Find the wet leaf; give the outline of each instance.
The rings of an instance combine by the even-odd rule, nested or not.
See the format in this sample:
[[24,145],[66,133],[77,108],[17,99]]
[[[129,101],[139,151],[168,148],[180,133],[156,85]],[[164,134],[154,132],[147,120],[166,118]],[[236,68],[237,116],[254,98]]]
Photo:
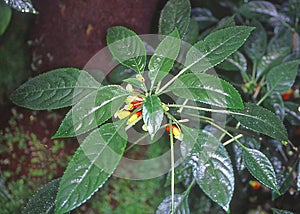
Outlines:
[[196,7],[198,8],[193,8],[191,11],[191,16],[193,20],[197,21],[198,25],[200,30],[203,30],[217,23],[218,21],[218,19],[214,17],[211,11],[206,8],[202,8]]
[[[175,184],[182,182],[186,185],[188,183],[190,183],[191,179],[192,170],[190,165],[188,164],[186,160],[183,160],[176,168],[175,166],[174,172]],[[164,187],[171,185],[171,172],[168,173],[164,186],[166,186]]]
[[161,43],[159,44],[154,53],[150,59],[148,67],[149,71],[148,75],[151,81],[151,87],[152,87],[164,78],[169,72],[171,70],[178,55],[180,50],[180,46],[181,42],[179,33],[177,29],[175,27],[175,30],[165,37]]
[[210,34],[203,40],[196,43],[188,52],[186,58],[185,65],[186,69],[190,69],[193,72],[198,73],[203,72],[215,66],[223,61],[242,46],[247,38],[250,34],[253,29],[252,27],[240,26],[235,26],[219,30]]
[[183,98],[197,101],[212,105],[217,106],[228,108],[241,109],[243,108],[243,103],[241,98],[238,92],[232,85],[225,81],[212,75],[201,73],[193,74],[195,73],[188,73],[190,74],[185,74],[180,77],[167,89],[172,92],[176,95]]
[[283,170],[280,172],[282,175],[283,176],[281,182],[278,178],[278,176],[277,175],[277,180],[279,188],[279,193],[273,192],[272,193],[272,200],[274,200],[280,196],[286,193],[293,183],[293,170],[287,171],[289,170]]
[[4,34],[10,22],[11,18],[11,16],[12,12],[10,7],[1,2],[0,3],[0,36]]
[[86,96],[98,90],[101,85],[90,75],[87,72],[73,68],[61,68],[42,74],[31,79],[26,82],[17,89],[11,94],[10,99],[17,105],[28,108],[36,110],[42,110],[57,109],[67,107],[75,104],[82,100]]
[[125,149],[127,141],[127,136],[125,130],[126,120],[123,120],[116,123],[108,123],[95,130],[90,134],[87,137],[81,144],[72,158],[61,180],[56,200],[57,201],[56,206],[55,213],[64,213],[72,210],[84,203],[87,200],[104,184],[111,175],[120,161]]
[[[174,214],[189,214],[190,212],[188,202],[188,197],[181,194],[175,194],[174,197]],[[172,198],[171,196],[167,196],[158,207],[155,213],[158,214],[170,214],[171,212],[171,206]]]
[[108,47],[112,54],[119,62],[125,66],[134,70],[139,73],[143,73],[146,63],[146,49],[142,41],[138,35],[134,32],[124,27],[120,26],[116,26],[108,29],[107,35],[107,39]]
[[230,158],[225,148],[221,142],[211,134],[203,130],[196,130],[189,128],[185,126],[182,126],[183,138],[183,144],[187,144],[184,154],[190,150],[187,148],[192,148],[189,158],[190,159],[189,163],[192,167],[194,177],[197,183],[207,196],[220,205],[225,211],[229,211],[229,204],[232,198],[234,190],[234,176]]
[[273,214],[293,214],[295,213],[286,210],[282,210],[273,208],[272,209]]
[[300,60],[296,60],[294,61],[286,62],[277,66],[273,68],[268,72],[266,80],[267,80],[267,84],[268,90],[284,93],[290,89],[294,83],[297,74],[300,61]]
[[300,105],[296,103],[290,102],[284,102],[285,110],[285,117],[288,122],[292,125],[296,125],[296,126],[300,125],[300,113],[299,109]]
[[245,4],[240,7],[238,11],[240,13],[244,16],[248,18],[258,18],[263,15],[271,16],[275,17],[279,14],[278,13],[275,6],[270,2],[266,1],[252,1],[250,2]]
[[178,30],[181,38],[183,38],[188,28],[190,19],[190,14],[191,8],[190,1],[188,0],[169,0],[165,5],[161,13],[159,21],[159,34],[167,35],[171,33],[176,27]]
[[245,109],[243,110],[234,110],[234,113],[231,115],[244,126],[249,129],[256,131],[269,136],[276,139],[281,140],[287,141],[288,139],[287,132],[285,127],[281,121],[277,118],[275,114],[268,110],[255,104],[250,103],[246,103],[245,105]]
[[16,10],[19,11],[27,13],[31,13],[36,14],[38,13],[33,6],[31,0],[4,0],[5,3]]
[[163,113],[162,104],[160,100],[156,95],[152,95],[145,98],[145,99],[142,111],[143,115],[143,119],[149,133],[151,137],[155,137],[154,136],[159,129],[161,125],[163,118]]
[[266,186],[277,192],[279,192],[277,185],[276,177],[274,169],[271,163],[267,157],[264,154],[257,150],[253,149],[244,148],[243,151],[243,158],[245,162],[245,164],[248,170],[255,178]]
[[37,191],[27,204],[25,208],[22,210],[22,214],[28,214],[37,213],[50,214],[54,213],[55,203],[56,194],[57,194],[59,186],[61,180],[60,178],[52,181],[47,184],[42,188]]
[[261,59],[265,52],[266,52],[267,44],[267,35],[265,30],[261,23],[255,20],[253,20],[249,25],[255,27],[255,29],[251,34],[245,43],[243,47],[245,52],[250,59],[254,62],[256,62],[260,59]]
[[52,138],[60,138],[77,136],[93,129],[100,125],[106,121],[118,110],[124,102],[126,98],[129,94],[129,92],[125,90],[120,86],[116,85],[108,85],[110,86],[105,86],[90,94],[84,98],[78,103],[69,111],[64,119],[61,124],[58,130]]

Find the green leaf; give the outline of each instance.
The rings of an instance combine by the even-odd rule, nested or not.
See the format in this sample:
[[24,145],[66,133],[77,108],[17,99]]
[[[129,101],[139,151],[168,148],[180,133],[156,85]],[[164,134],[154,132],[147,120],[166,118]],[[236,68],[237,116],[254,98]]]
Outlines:
[[[191,181],[191,173],[192,175],[191,166],[186,162],[188,161],[184,160],[174,169],[174,172],[175,184],[182,182],[185,184],[190,183]],[[171,185],[171,172],[168,173],[164,186],[166,186],[164,187]]]
[[191,71],[196,73],[203,72],[211,68],[225,60],[229,56],[241,47],[246,40],[250,33],[254,28],[250,27],[242,26],[235,26],[219,30],[210,34],[203,40],[196,43],[188,52],[186,58],[185,65],[186,69],[190,69]]
[[198,41],[199,30],[199,26],[197,22],[193,19],[191,19],[186,33],[183,39],[186,42],[193,45],[195,43]]
[[247,61],[245,57],[241,52],[238,51],[236,52],[230,56],[223,62],[218,65],[218,68],[228,71],[240,71],[246,73],[247,69]]
[[118,64],[106,77],[110,84],[120,84],[126,79],[131,77],[135,75],[136,73],[135,71],[122,65],[123,64]]
[[299,104],[291,102],[284,102],[285,109],[284,107],[285,113],[285,119],[292,125],[299,126],[300,124],[300,117]]
[[11,18],[11,16],[12,12],[10,7],[1,2],[0,3],[0,36],[4,34],[10,22]]
[[289,48],[284,47],[276,50],[273,52],[271,52],[264,56],[262,58],[258,63],[257,68],[257,78],[261,77],[263,75],[267,74],[269,70],[275,66],[280,64],[284,58],[289,52]]
[[271,3],[267,1],[252,1],[248,3],[241,6],[238,11],[240,13],[247,18],[260,18],[260,16],[264,15],[268,16],[272,16],[274,17],[278,16],[278,13],[275,6]]
[[22,211],[22,214],[28,214],[37,213],[50,214],[54,213],[55,203],[55,198],[58,191],[59,185],[61,179],[60,178],[52,181],[36,192],[36,193],[30,200]]
[[265,107],[276,114],[282,122],[285,116],[285,112],[284,103],[281,94],[276,92],[277,93],[272,93],[263,103],[264,107]]
[[255,104],[251,103],[246,103],[245,105],[245,109],[243,110],[234,110],[234,112],[232,112],[232,116],[243,125],[247,128],[261,133],[269,136],[276,139],[281,140],[287,141],[288,139],[287,132],[285,127],[281,121],[277,118],[275,114],[268,110]]
[[87,200],[104,184],[111,175],[120,161],[125,149],[127,141],[127,136],[125,130],[126,120],[123,120],[116,123],[108,123],[93,131],[82,143],[71,160],[62,178],[56,199],[56,213],[64,213],[72,210],[84,203]]
[[214,30],[214,31],[227,28],[230,27],[236,26],[235,25],[235,19],[234,21],[235,15],[232,16],[228,17],[226,17],[222,18],[218,23]]
[[10,99],[17,105],[28,108],[36,110],[40,110],[57,109],[67,107],[77,103],[85,97],[91,93],[96,91],[100,87],[100,83],[99,83],[91,76],[87,72],[73,68],[61,68],[63,69],[58,69],[42,74],[31,79],[22,85],[11,94]]
[[153,138],[156,133],[159,129],[161,125],[163,118],[163,113],[162,104],[160,100],[156,95],[152,95],[145,98],[145,99],[142,111],[143,119],[144,122],[151,137]]
[[169,0],[166,4],[161,12],[160,18],[159,21],[159,34],[167,35],[171,33],[176,27],[178,30],[181,38],[183,38],[188,28],[190,19],[190,14],[191,8],[190,1],[188,0]]
[[267,35],[265,30],[261,23],[255,20],[254,20],[249,24],[254,27],[255,27],[255,29],[251,34],[245,43],[243,47],[247,55],[253,62],[257,62],[260,58],[261,59],[265,52],[267,47]]
[[192,148],[189,164],[191,164],[193,172],[193,175],[197,183],[200,187],[205,193],[210,198],[221,206],[224,210],[229,211],[229,205],[233,195],[234,189],[234,175],[232,166],[230,158],[225,148],[221,142],[215,137],[210,133],[203,130],[196,130],[189,128],[185,126],[181,126],[183,134],[183,144],[187,144],[189,148]]
[[177,29],[175,27],[175,30],[163,39],[163,41],[159,44],[154,53],[150,59],[148,67],[149,71],[148,75],[151,81],[151,87],[152,87],[166,76],[172,68],[180,50],[180,46],[181,42],[179,33]]
[[193,74],[195,73],[189,73],[179,77],[168,89],[168,90],[172,92],[176,95],[183,98],[197,101],[212,105],[217,106],[228,108],[243,109],[243,103],[241,98],[238,92],[232,85],[225,81],[212,75],[201,73]]
[[142,89],[144,88],[143,82],[142,82],[136,78],[130,78],[123,80],[123,81],[128,83],[132,85],[134,87]]
[[144,45],[142,41],[138,35],[134,32],[124,27],[120,26],[116,26],[108,29],[107,38],[108,47],[112,54],[119,62],[125,66],[134,70],[139,73],[143,73],[146,63],[146,50]]
[[293,35],[292,31],[288,28],[286,27],[283,27],[279,28],[275,35],[272,37],[268,44],[268,52],[274,52],[283,47],[289,49],[291,49],[293,44],[292,45],[293,41],[292,37]]
[[272,210],[273,214],[293,214],[295,213],[286,210],[282,210],[274,208],[272,208]]
[[298,70],[298,65],[299,67],[300,60],[296,60],[294,61],[286,62],[277,66],[273,68],[268,72],[266,80],[267,80],[267,84],[268,90],[279,92],[283,92],[282,93],[287,91],[291,88],[294,83]]
[[[190,212],[189,206],[188,203],[188,197],[183,195],[184,194],[175,194],[174,197],[174,214],[189,214]],[[158,207],[155,213],[156,214],[167,214],[171,213],[171,206],[172,198],[173,197],[169,196],[165,198]]]
[[52,138],[60,138],[77,136],[93,129],[100,125],[110,118],[121,106],[124,102],[126,98],[129,94],[129,92],[125,90],[120,86],[116,85],[108,85],[110,86],[105,86],[94,92],[90,94],[84,98],[71,109],[67,114],[56,133]]
[[266,186],[277,192],[279,191],[277,185],[276,177],[274,169],[271,163],[267,157],[262,153],[259,151],[254,149],[244,148],[243,149],[243,158],[245,162],[245,164],[249,172],[258,180]]
[[209,9],[205,8],[201,8],[197,7],[198,8],[193,8],[191,11],[191,15],[192,19],[196,20],[198,23],[200,30],[203,30],[217,23],[218,21],[218,19],[214,17],[212,13]]
[[31,0],[4,0],[5,3],[16,10],[19,11],[27,13],[39,14],[38,13],[33,6]]
[[300,1],[298,0],[288,0],[288,5],[289,7],[288,14],[292,16],[292,18],[293,16],[295,20],[299,19],[300,11]]
[[[290,171],[289,169],[285,170],[283,169],[279,172],[282,177],[281,176],[278,180],[278,172],[277,175],[277,181],[279,188],[279,192],[272,192],[272,200],[274,200],[280,196],[286,193],[289,189],[293,183],[293,176],[294,172],[292,168]],[[276,172],[276,169],[275,170]]]
[[297,174],[298,172],[297,177],[297,190],[300,191],[300,162],[299,160],[298,167],[298,171]]

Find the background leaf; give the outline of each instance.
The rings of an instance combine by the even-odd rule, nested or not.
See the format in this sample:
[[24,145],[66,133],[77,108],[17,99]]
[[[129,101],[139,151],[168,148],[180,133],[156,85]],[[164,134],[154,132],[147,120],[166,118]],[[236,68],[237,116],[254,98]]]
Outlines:
[[275,34],[271,39],[268,44],[268,52],[273,52],[278,50],[279,49],[285,47],[283,48],[291,49],[292,47],[292,41],[293,43],[292,35],[292,31],[286,27],[282,27],[277,30],[279,31],[275,31]]
[[108,29],[107,35],[107,39],[108,47],[112,54],[119,62],[125,66],[134,70],[139,73],[143,73],[146,63],[146,50],[144,45],[142,41],[138,35],[134,32],[124,27],[120,26],[116,26]]
[[243,108],[243,103],[241,98],[238,92],[232,85],[225,81],[212,75],[201,73],[193,74],[195,73],[188,73],[190,74],[185,74],[180,77],[167,89],[172,92],[176,95],[183,98],[197,101],[212,105],[217,106],[228,108],[234,108],[236,109]]
[[243,47],[248,57],[254,62],[258,61],[264,54],[266,50],[267,46],[267,35],[265,30],[261,23],[253,19],[249,25],[255,27],[255,29],[251,34],[245,43]]
[[270,95],[263,103],[264,107],[265,107],[276,114],[278,118],[279,118],[282,122],[285,116],[285,112],[284,103],[281,94],[277,92],[271,94]]
[[203,72],[211,68],[225,60],[229,56],[242,46],[245,41],[250,34],[253,29],[252,27],[240,26],[231,27],[216,31],[216,32],[212,33],[203,40],[196,43],[188,52],[186,57],[185,66],[189,68],[193,72],[200,73],[198,72]]
[[300,191],[300,160],[298,164],[298,169],[297,174],[298,172],[297,177],[297,190]]
[[[188,202],[188,197],[184,197],[184,195],[179,194],[175,194],[174,197],[174,210],[175,210],[174,214],[189,214],[190,212]],[[171,213],[171,202],[172,197],[171,196],[167,196],[158,207],[155,213],[158,214],[167,214]]]
[[202,8],[198,7],[197,8],[193,8],[191,11],[191,16],[193,20],[197,21],[198,25],[200,30],[203,30],[217,23],[218,21],[218,19],[214,17],[214,16],[210,10],[206,8]]
[[275,114],[268,110],[255,104],[250,103],[246,103],[245,105],[245,109],[243,110],[234,110],[235,113],[232,114],[233,117],[243,125],[247,128],[264,134],[276,139],[281,140],[287,141],[288,139],[287,132],[285,127],[281,121],[277,118]]
[[11,16],[12,12],[10,7],[6,5],[2,2],[0,2],[0,36],[3,35],[10,22],[11,18]]
[[298,109],[299,109],[299,104],[291,102],[284,102],[285,109],[285,118],[291,125],[295,125],[296,126],[300,125],[300,113]]
[[22,211],[22,214],[28,214],[37,213],[46,214],[50,214],[54,213],[55,203],[56,194],[57,194],[59,186],[61,180],[60,178],[52,181],[36,192],[36,193],[30,200]]
[[151,95],[153,96],[147,96],[145,99],[142,111],[143,117],[144,122],[151,137],[155,137],[154,136],[159,129],[161,125],[163,118],[163,113],[162,104],[160,100],[156,95]]
[[38,13],[33,6],[31,0],[4,0],[5,3],[11,7],[19,11],[23,12],[36,14]]
[[175,30],[165,37],[161,43],[159,44],[154,53],[150,59],[148,66],[149,71],[148,75],[151,81],[151,85],[152,87],[166,76],[172,68],[180,50],[180,46],[181,42],[179,33],[177,29],[175,27]]
[[190,17],[191,6],[189,0],[169,0],[166,4],[161,12],[161,13],[159,21],[159,34],[167,35],[171,33],[175,28],[177,28],[182,39],[185,34],[189,25]]
[[277,192],[279,191],[277,185],[276,177],[275,172],[271,163],[268,159],[264,154],[257,150],[253,149],[244,148],[243,151],[243,158],[245,162],[245,164],[249,172],[257,179],[266,186]]
[[86,132],[100,125],[110,118],[121,106],[124,102],[126,98],[130,93],[124,89],[120,86],[116,85],[108,85],[110,86],[105,86],[87,96],[78,103],[69,111],[64,119],[61,124],[58,130],[52,138],[60,138],[77,136]]
[[99,83],[91,76],[87,72],[73,68],[61,68],[63,69],[58,69],[42,74],[31,79],[26,82],[13,92],[10,97],[13,102],[17,105],[28,108],[36,110],[58,109],[70,106],[79,102],[85,97],[91,93],[96,91],[100,87],[100,83]]
[[273,214],[293,214],[295,213],[286,210],[282,210],[273,208],[272,209]]
[[199,26],[197,22],[193,19],[190,19],[190,22],[186,33],[183,39],[185,41],[190,44],[192,44],[192,45],[198,41],[199,30]]
[[275,17],[279,14],[278,13],[275,6],[270,2],[266,1],[251,1],[241,6],[238,11],[240,13],[244,16],[248,18],[258,18],[263,15],[271,16]]
[[221,206],[224,210],[229,211],[229,204],[232,198],[234,190],[234,176],[230,158],[226,150],[219,140],[209,133],[203,130],[194,130],[188,127],[182,126],[183,138],[183,144],[192,144],[192,150],[189,159],[190,159],[189,163],[192,167],[193,175],[197,183],[200,187],[210,198]]
[[228,71],[240,71],[245,73],[247,70],[247,61],[245,57],[241,52],[237,51],[230,56],[223,62],[218,65],[218,68]]
[[270,90],[278,92],[282,92],[282,93],[287,91],[291,88],[294,83],[298,70],[298,65],[299,67],[300,60],[298,60],[294,61],[286,62],[275,67],[270,70],[266,77],[268,90]]
[[93,131],[82,143],[72,158],[62,178],[56,199],[57,202],[56,207],[56,213],[64,213],[72,210],[79,206],[91,197],[107,180],[111,175],[120,161],[125,149],[127,141],[127,136],[125,130],[126,119],[115,123],[108,123]]

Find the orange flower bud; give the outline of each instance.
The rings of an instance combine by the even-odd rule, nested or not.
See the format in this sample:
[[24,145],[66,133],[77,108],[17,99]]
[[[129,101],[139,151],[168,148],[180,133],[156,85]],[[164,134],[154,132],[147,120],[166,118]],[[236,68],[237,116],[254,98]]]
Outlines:
[[261,183],[260,183],[257,181],[250,180],[249,183],[249,185],[253,188],[251,189],[257,190],[261,187]]
[[294,90],[293,89],[289,89],[287,92],[282,94],[282,96],[283,100],[287,101],[288,100],[291,98],[294,93]]
[[135,113],[128,119],[128,123],[132,123],[136,121],[142,114],[142,112],[140,111]]
[[[172,133],[176,139],[181,140],[182,140],[182,135],[181,131],[177,126],[173,124],[172,127]],[[169,132],[170,132],[170,128],[169,124],[166,128],[166,131]]]

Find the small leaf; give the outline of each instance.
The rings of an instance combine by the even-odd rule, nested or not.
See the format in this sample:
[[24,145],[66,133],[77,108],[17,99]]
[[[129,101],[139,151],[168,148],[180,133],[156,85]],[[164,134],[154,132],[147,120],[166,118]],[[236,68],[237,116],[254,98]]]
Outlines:
[[223,61],[243,45],[250,33],[254,28],[250,27],[242,26],[235,26],[231,27],[216,31],[216,32],[212,33],[203,40],[196,43],[188,52],[186,58],[185,65],[186,69],[190,69],[193,72],[199,73],[207,70],[222,62]]
[[203,30],[217,23],[218,21],[218,19],[214,17],[211,11],[205,8],[201,8],[197,7],[199,8],[193,8],[191,11],[191,15],[192,19],[197,21],[199,26],[200,30]]
[[[188,197],[180,194],[175,194],[174,197],[174,214],[189,214],[190,212],[188,202]],[[155,213],[158,214],[170,214],[171,212],[171,206],[172,198],[173,197],[169,196],[165,198],[158,207]]]
[[95,91],[100,87],[100,83],[99,83],[91,76],[87,72],[73,68],[61,68],[63,69],[58,69],[42,74],[31,79],[22,85],[12,93],[10,99],[17,105],[35,110],[40,110],[57,109],[67,107],[77,103],[85,97]]
[[217,106],[228,108],[243,109],[243,103],[241,98],[238,92],[232,85],[225,81],[212,75],[201,73],[193,74],[195,73],[190,73],[181,76],[167,89],[172,92],[176,95],[183,98],[197,101],[212,105]]
[[299,67],[300,60],[298,60],[294,61],[286,62],[275,67],[270,70],[267,75],[267,84],[268,90],[279,92],[283,92],[282,93],[287,91],[291,88],[294,83],[298,70],[298,65]]
[[185,126],[181,126],[183,134],[183,144],[190,144],[189,147],[192,148],[189,164],[193,167],[193,175],[197,183],[200,187],[210,198],[221,206],[225,211],[229,211],[229,205],[233,195],[234,189],[234,175],[232,166],[230,158],[226,150],[220,141],[208,132],[201,130],[196,130],[189,128]]
[[143,73],[146,63],[146,49],[142,41],[138,35],[134,32],[124,27],[119,26],[115,26],[108,29],[107,38],[108,47],[112,54],[119,62],[125,66],[134,70],[139,73]]
[[71,160],[62,178],[56,199],[57,200],[55,213],[64,213],[72,210],[84,203],[87,200],[104,184],[111,175],[120,161],[125,149],[127,141],[127,136],[125,130],[126,120],[123,120],[116,123],[108,123],[95,130],[90,134],[87,137],[82,143]]
[[189,24],[190,18],[191,5],[189,0],[169,0],[166,4],[161,12],[160,18],[159,21],[159,34],[167,35],[169,34],[177,28],[182,39],[187,30]]
[[153,138],[156,133],[159,129],[161,125],[163,118],[163,113],[162,104],[160,100],[156,95],[152,95],[145,98],[145,99],[142,111],[143,117],[144,122],[151,137]]
[[267,1],[252,1],[248,3],[241,6],[238,11],[244,16],[247,18],[258,18],[263,15],[271,16],[275,17],[279,14],[278,13],[275,6],[271,3]]
[[54,180],[50,182],[42,188],[37,191],[36,193],[30,200],[22,211],[22,214],[28,214],[37,213],[50,214],[54,213],[55,203],[56,194],[57,194],[59,186],[61,180],[60,178]]
[[234,110],[234,112],[232,112],[232,116],[243,125],[247,128],[261,133],[269,136],[276,139],[281,140],[287,141],[288,139],[287,132],[285,127],[282,123],[276,116],[275,114],[268,110],[255,104],[250,103],[246,103],[245,105],[245,109],[243,110]]
[[282,210],[274,208],[272,208],[272,210],[273,214],[293,214],[295,213],[286,210]]
[[126,98],[129,94],[129,92],[125,90],[120,86],[116,85],[108,85],[110,86],[105,86],[87,96],[74,106],[67,114],[56,133],[52,138],[60,138],[77,136],[93,129],[100,125],[110,118],[121,106],[124,102]]
[[300,124],[300,113],[299,109],[300,105],[296,103],[290,102],[284,102],[285,110],[285,117],[288,122],[292,125],[299,126]]
[[179,33],[177,29],[175,27],[175,30],[165,37],[161,43],[159,44],[154,53],[150,59],[148,67],[149,71],[148,75],[151,81],[151,87],[152,87],[164,78],[169,72],[172,68],[177,57],[179,53],[180,47],[181,42]]
[[17,11],[26,12],[24,13],[29,13],[38,14],[38,13],[33,6],[31,0],[4,0],[5,3],[11,7],[17,10]]
[[253,149],[244,148],[243,151],[243,158],[245,162],[245,164],[250,173],[258,180],[266,186],[277,192],[279,191],[277,185],[276,177],[274,169],[271,163],[267,157],[264,154],[257,150]]
[[1,2],[0,3],[0,36],[4,34],[10,22],[11,18],[11,16],[12,12],[10,7]]
[[253,62],[257,62],[260,58],[261,59],[265,52],[267,47],[267,36],[266,32],[264,28],[261,24],[260,22],[254,20],[249,24],[254,27],[255,27],[255,29],[251,34],[245,43],[243,47],[247,55]]

